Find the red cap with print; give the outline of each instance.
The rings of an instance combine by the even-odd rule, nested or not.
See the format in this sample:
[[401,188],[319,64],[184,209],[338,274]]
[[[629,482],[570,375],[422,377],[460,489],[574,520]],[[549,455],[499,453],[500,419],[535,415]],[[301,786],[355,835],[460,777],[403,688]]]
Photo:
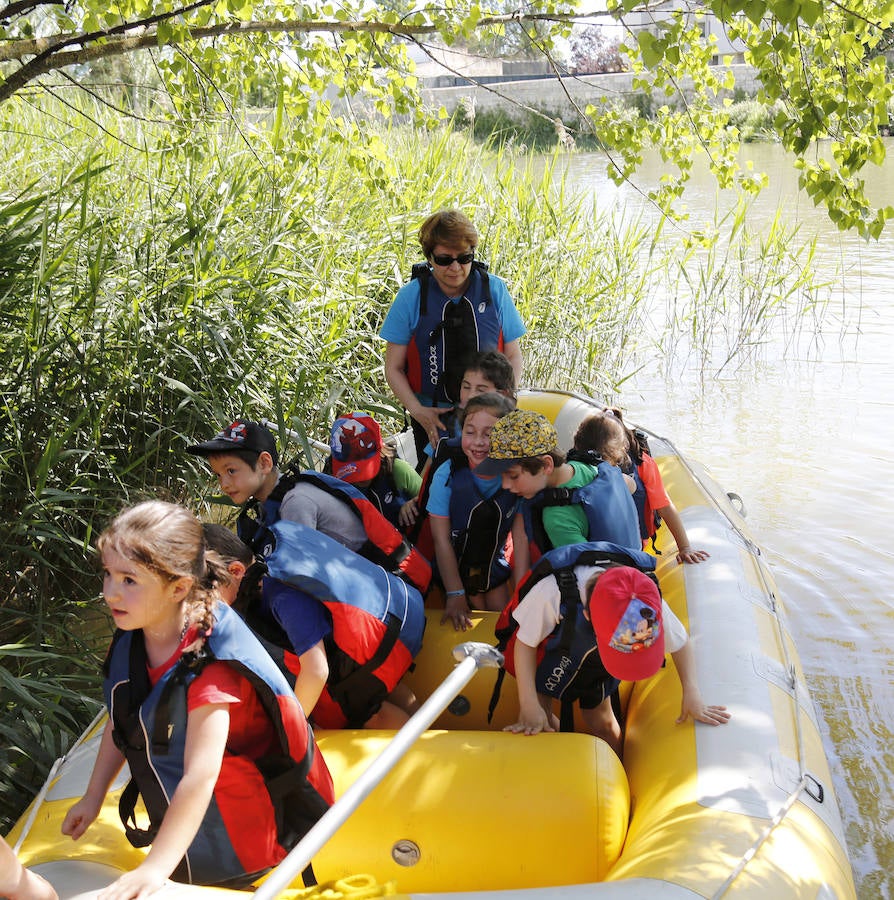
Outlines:
[[332,469],[332,475],[348,482],[360,482],[370,480],[378,474],[381,464],[381,454],[382,442],[380,426],[369,413],[355,411],[337,419],[332,428],[330,441]]
[[589,615],[597,640],[599,655],[607,671],[620,680],[634,681],[647,678],[656,673],[663,663],[665,650],[661,597],[655,583],[636,568],[620,566],[608,569],[597,580],[590,599]]

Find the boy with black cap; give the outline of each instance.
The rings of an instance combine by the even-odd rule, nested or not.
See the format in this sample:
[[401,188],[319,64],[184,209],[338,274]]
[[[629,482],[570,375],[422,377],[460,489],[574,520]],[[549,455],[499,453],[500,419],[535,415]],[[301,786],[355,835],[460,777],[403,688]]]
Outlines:
[[237,420],[209,440],[187,448],[187,452],[206,457],[224,492],[236,503],[244,505],[236,526],[238,536],[256,551],[261,549],[264,530],[280,519],[296,522],[320,532],[412,584],[424,593],[431,582],[431,565],[359,490],[349,483],[333,476],[313,471],[289,471],[284,477],[280,472],[273,434],[262,425],[244,420]]
[[[236,504],[244,505],[253,499],[258,501],[257,513],[260,524],[270,524],[277,518],[295,521],[323,532],[353,550],[358,551],[367,540],[367,535],[359,519],[343,503],[311,485],[299,484],[284,494],[275,514],[264,507],[281,478],[275,439],[271,431],[259,423],[238,419],[209,440],[187,448],[187,452],[206,457],[222,491]],[[239,528],[241,537],[249,539],[243,528]]]
[[[725,724],[731,718],[723,706],[705,705],[695,679],[694,657],[686,629],[662,598],[654,582],[635,567],[616,565],[559,565],[583,556],[588,549],[613,545],[596,543],[562,547],[546,555],[556,565],[555,574],[547,574],[530,584],[523,581],[508,608],[518,628],[507,646],[507,669],[516,676],[520,709],[518,721],[504,730],[530,735],[558,730],[558,722],[552,710],[553,700],[578,701],[586,731],[603,739],[621,756],[621,733],[611,705],[611,697],[621,680],[635,681],[651,677],[662,667],[666,651],[671,653],[683,691],[679,724],[690,718],[711,725]],[[563,598],[559,572],[571,570],[579,597]],[[564,617],[572,615],[571,638],[560,648]]]

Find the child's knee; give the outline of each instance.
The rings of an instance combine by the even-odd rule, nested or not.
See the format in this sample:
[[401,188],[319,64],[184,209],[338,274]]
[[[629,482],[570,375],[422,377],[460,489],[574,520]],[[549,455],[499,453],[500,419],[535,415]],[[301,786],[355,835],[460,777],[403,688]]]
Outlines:
[[611,706],[610,698],[606,698],[597,706],[590,709],[582,709],[581,713],[587,732],[613,745],[617,742],[620,736],[620,728]]

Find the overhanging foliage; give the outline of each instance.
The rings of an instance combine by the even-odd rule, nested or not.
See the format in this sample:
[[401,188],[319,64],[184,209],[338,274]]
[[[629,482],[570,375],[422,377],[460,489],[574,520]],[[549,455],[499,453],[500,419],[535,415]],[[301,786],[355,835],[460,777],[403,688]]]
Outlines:
[[[888,125],[888,104],[892,91],[882,52],[891,42],[894,3],[889,0],[852,0],[848,3],[823,3],[813,0],[682,0],[672,15],[643,0],[608,0],[608,10],[584,10],[576,3],[557,0],[507,9],[506,0],[411,4],[398,0],[372,6],[362,0],[295,3],[278,0],[198,0],[190,4],[129,0],[111,5],[95,0],[67,3],[15,0],[0,9],[0,104],[16,97],[38,103],[38,90],[53,90],[59,76],[81,84],[99,61],[149,48],[167,91],[162,108],[182,127],[199,111],[227,108],[265,77],[275,82],[278,105],[303,118],[310,136],[332,113],[326,92],[369,99],[376,114],[414,114],[424,122],[417,79],[406,51],[408,42],[451,44],[510,32],[550,58],[575,21],[613,21],[627,30],[626,48],[638,77],[636,87],[667,101],[654,122],[622,114],[608,106],[587,107],[587,125],[610,151],[614,178],[625,179],[635,172],[645,146],[658,146],[669,165],[668,177],[653,198],[667,209],[680,193],[696,153],[706,153],[719,183],[753,193],[760,189],[762,178],[738,166],[738,133],[728,122],[722,97],[735,86],[730,70],[712,64],[717,42],[701,25],[705,13],[713,14],[745,49],[745,59],[759,71],[761,103],[782,105],[774,121],[776,133],[801,170],[801,186],[840,226],[878,237],[894,206],[875,207],[864,191],[863,168],[883,161],[886,151],[879,135]],[[371,145],[357,155],[370,157],[372,178],[383,164],[380,149]],[[345,138],[359,146],[364,143],[356,122],[344,122]],[[816,141],[830,140],[829,153],[816,153]]]

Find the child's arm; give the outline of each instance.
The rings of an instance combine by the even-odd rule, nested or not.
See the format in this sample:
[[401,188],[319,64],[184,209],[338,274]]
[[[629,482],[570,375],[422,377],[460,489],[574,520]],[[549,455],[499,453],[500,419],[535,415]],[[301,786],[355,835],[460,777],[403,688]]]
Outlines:
[[102,736],[91,776],[84,796],[68,810],[61,827],[62,833],[71,836],[73,840],[77,840],[97,817],[109,788],[124,763],[124,756],[114,743],[112,733],[112,722],[108,719]]
[[683,723],[690,716],[696,721],[714,726],[727,723],[730,718],[725,706],[707,705],[702,699],[695,677],[694,657],[690,641],[687,641],[680,649],[672,653],[675,667],[682,686],[682,696],[681,713],[676,722]]
[[99,894],[98,900],[130,900],[148,895],[162,886],[189,848],[204,818],[220,771],[229,730],[229,703],[204,704],[188,713],[183,776],[177,786],[156,837],[144,861],[135,869],[125,874]]
[[329,674],[328,658],[326,654],[324,643],[322,639],[298,657],[300,664],[300,671],[296,679],[294,692],[306,716],[310,716],[326,684]]
[[446,608],[440,624],[451,621],[455,629],[464,631],[471,626],[468,601],[459,571],[458,562],[452,543],[449,517],[430,515],[431,530],[439,572],[446,594]]
[[0,836],[0,896],[13,900],[58,900],[58,896],[52,885],[43,878],[24,867],[4,839]]
[[401,507],[398,514],[398,523],[400,527],[406,529],[414,525],[418,516],[418,508],[416,498],[412,498],[405,503]]
[[536,691],[535,678],[537,663],[537,648],[529,646],[520,640],[516,639],[514,651],[515,675],[518,693],[519,707],[519,716],[517,722],[504,728],[505,731],[533,735],[543,732],[552,732],[556,730]]
[[511,532],[513,545],[513,556],[512,560],[514,585],[518,585],[523,577],[528,571],[530,567],[530,551],[528,538],[524,526],[524,521],[522,513],[517,513],[513,521]]
[[677,510],[672,503],[657,510],[662,519],[667,525],[677,545],[678,550],[677,561],[681,563],[699,563],[711,556],[707,551],[691,548],[685,527]]

